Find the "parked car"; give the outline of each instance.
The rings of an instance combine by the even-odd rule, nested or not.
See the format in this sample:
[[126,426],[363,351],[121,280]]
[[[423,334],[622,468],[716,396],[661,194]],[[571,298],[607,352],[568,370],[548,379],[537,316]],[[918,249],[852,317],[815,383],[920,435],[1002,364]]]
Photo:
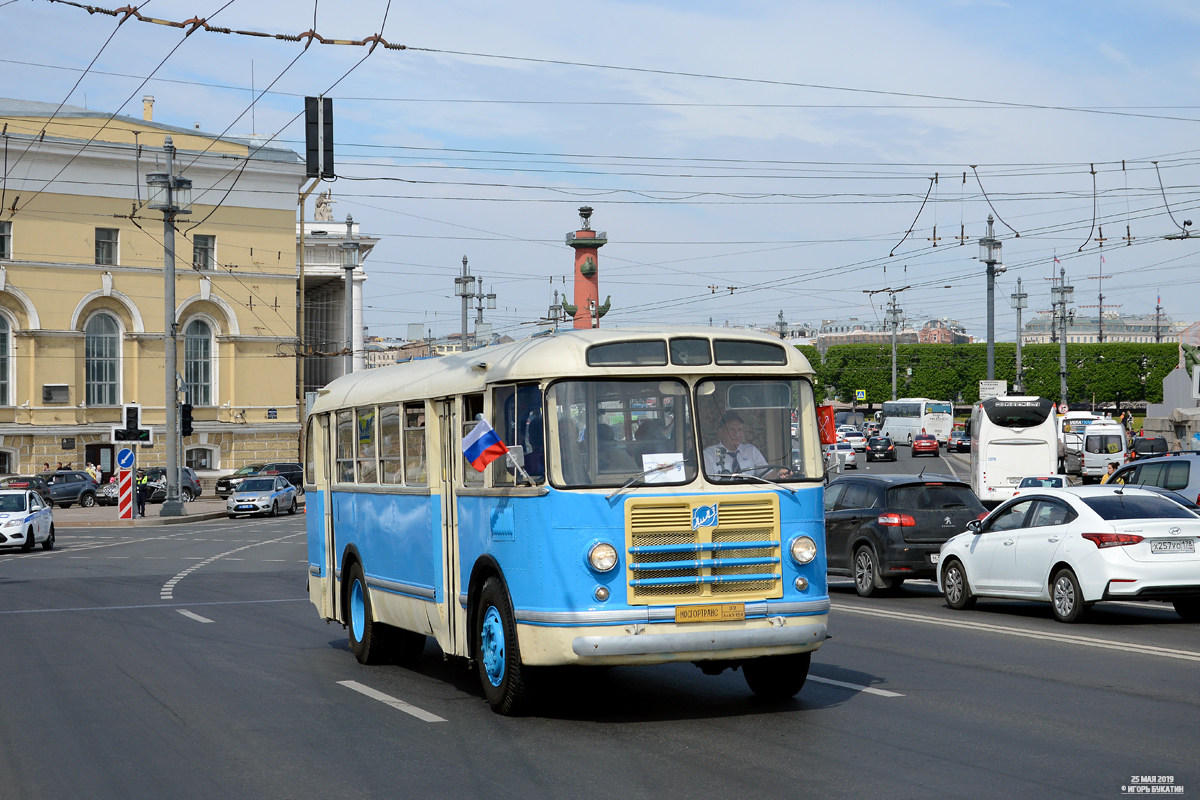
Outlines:
[[839,460],[841,465],[842,469],[857,469],[857,455],[852,445],[848,442],[839,442],[836,444],[825,445],[826,463],[832,467],[834,463],[831,459],[835,458]]
[[55,531],[51,507],[45,502],[37,491],[31,488],[0,490],[0,547],[20,546],[23,551],[31,551],[39,541],[44,550],[51,550],[55,542]]
[[1200,592],[1197,585],[1200,562],[1195,546],[1200,538],[1200,518],[1166,497],[1140,488],[1105,485],[1064,489],[1045,489],[1010,500],[942,546],[937,582],[952,609],[970,608],[979,596],[1048,601],[1058,622],[1077,622],[1094,603],[1106,600],[1169,600],[1185,621],[1200,622]]
[[895,462],[898,458],[894,442],[888,437],[873,437],[867,442],[866,457],[867,462],[882,460],[886,460]]
[[956,430],[951,432],[947,444],[947,452],[970,452],[971,448],[971,437],[964,431]]
[[867,448],[867,437],[859,431],[847,432],[844,437],[844,441],[850,443],[855,451],[865,452]]
[[1141,437],[1130,438],[1129,444],[1131,452],[1134,458],[1137,459],[1167,454],[1169,450],[1166,439],[1162,437],[1149,438]]
[[1022,478],[1018,486],[1018,490],[1033,488],[1066,488],[1070,486],[1069,480],[1066,475],[1056,474],[1044,476],[1029,476]]
[[48,483],[50,494],[54,504],[66,509],[77,503],[83,507],[93,507],[96,503],[96,493],[100,486],[87,472],[72,470],[58,470],[56,471],[43,473],[42,477]]
[[940,457],[940,447],[935,436],[931,434],[919,434],[914,436],[911,445],[911,454],[914,458],[919,455],[932,455],[935,457]]
[[825,517],[828,572],[834,575],[848,575],[854,578],[856,593],[867,598],[879,591],[898,587],[907,578],[935,578],[940,548],[945,541],[965,530],[968,523],[985,517],[986,511],[968,484],[950,476],[932,475],[865,475],[836,478],[825,489]]
[[217,495],[223,499],[227,499],[245,478],[255,475],[267,465],[263,463],[257,463],[243,466],[230,475],[221,477],[216,481],[214,490]]
[[301,464],[297,462],[274,462],[266,464],[258,474],[263,475],[270,475],[279,474],[286,478],[293,486],[297,488],[299,494],[303,494],[303,468]]
[[1200,503],[1200,454],[1188,453],[1141,458],[1134,462],[1117,469],[1109,479],[1106,485],[1150,485],[1177,492]]
[[103,506],[114,506],[119,504],[119,485],[115,482],[110,482],[100,486],[96,494],[96,504]]
[[42,476],[13,475],[15,476],[7,476],[0,480],[0,489],[31,489],[37,492],[45,504],[51,507],[54,505],[50,490],[49,484]]
[[[181,468],[181,481],[180,494],[183,502],[190,502],[201,495],[202,488],[194,470],[186,466]],[[166,498],[166,473],[165,468],[155,467],[144,470],[150,483],[154,485],[154,489],[148,498],[148,503],[163,503]]]
[[244,479],[236,490],[227,500],[227,512],[230,519],[245,514],[263,514],[269,516],[277,516],[281,510],[286,510],[288,514],[295,514],[297,509],[297,490],[287,479],[280,475],[272,476],[254,476]]

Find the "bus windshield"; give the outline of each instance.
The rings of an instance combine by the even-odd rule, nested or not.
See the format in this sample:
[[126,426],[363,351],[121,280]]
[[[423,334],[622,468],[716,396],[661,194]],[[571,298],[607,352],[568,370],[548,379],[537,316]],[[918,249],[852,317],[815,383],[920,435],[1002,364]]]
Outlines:
[[649,380],[611,380],[569,380],[557,382],[549,390],[547,407],[557,430],[550,437],[553,445],[552,480],[557,486],[569,488],[598,488],[619,487],[639,474],[643,483],[680,484],[692,481],[698,473],[691,410],[686,383],[675,379]]
[[930,402],[926,404],[926,413],[941,413],[951,415],[953,414],[953,407],[950,403],[936,402]]
[[814,443],[815,435],[806,425],[798,424],[793,437],[792,421],[807,420],[813,413],[813,398],[811,386],[807,381],[782,379],[703,380],[696,386],[697,406],[704,468],[707,479],[717,482],[729,482],[757,478],[775,481],[810,480],[823,474],[823,466]]

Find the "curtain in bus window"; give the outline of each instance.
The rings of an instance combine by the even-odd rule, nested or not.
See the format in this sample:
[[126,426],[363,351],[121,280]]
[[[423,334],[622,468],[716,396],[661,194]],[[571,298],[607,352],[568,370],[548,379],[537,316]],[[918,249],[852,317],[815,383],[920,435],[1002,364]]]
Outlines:
[[427,482],[426,433],[426,424],[425,407],[423,403],[412,403],[404,405],[404,450],[406,485],[411,486],[425,486]]
[[399,484],[403,482],[402,472],[403,454],[399,406],[383,406],[379,412],[379,438],[380,482],[386,484]]
[[356,409],[356,448],[358,468],[358,479],[360,483],[371,484],[379,482],[376,462],[375,427],[376,413],[373,407]]
[[352,411],[337,411],[337,481],[343,483],[354,483],[354,425]]

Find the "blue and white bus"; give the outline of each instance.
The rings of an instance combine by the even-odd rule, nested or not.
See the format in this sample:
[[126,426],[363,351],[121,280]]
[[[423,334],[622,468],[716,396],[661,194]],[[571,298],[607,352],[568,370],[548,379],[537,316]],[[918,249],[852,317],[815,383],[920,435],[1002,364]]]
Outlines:
[[[360,662],[415,661],[431,636],[444,654],[474,661],[490,705],[501,713],[517,713],[530,696],[531,667],[572,664],[625,665],[690,661],[710,672],[740,665],[752,692],[769,697],[792,697],[804,686],[811,653],[825,641],[828,612],[823,510],[823,471],[809,363],[799,352],[765,335],[700,330],[668,332],[580,330],[355,373],[322,388],[307,421],[304,444],[310,598],[323,618],[346,624],[352,650]],[[462,441],[481,419],[487,419],[511,451],[479,473],[463,458]]]
[[901,399],[883,402],[880,418],[882,424],[879,435],[889,437],[894,441],[910,443],[915,436],[922,433],[934,435],[940,445],[945,446],[948,442],[953,426],[953,405],[947,401],[937,401],[924,398],[901,398]]

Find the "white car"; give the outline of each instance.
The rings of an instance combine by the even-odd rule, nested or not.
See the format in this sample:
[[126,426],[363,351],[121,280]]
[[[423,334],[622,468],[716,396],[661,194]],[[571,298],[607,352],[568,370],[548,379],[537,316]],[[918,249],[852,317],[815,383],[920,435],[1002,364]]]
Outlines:
[[46,550],[52,549],[55,542],[55,532],[51,508],[47,505],[36,491],[26,490],[2,490],[0,494],[0,547],[20,546],[24,551],[32,550],[37,542]]
[[1075,622],[1095,602],[1107,600],[1169,600],[1185,621],[1200,622],[1200,555],[1196,554],[1200,533],[1200,517],[1161,494],[1142,489],[1109,485],[1060,489],[1023,489],[1021,495],[1000,505],[982,521],[969,523],[967,530],[942,544],[938,566],[938,584],[952,609],[970,608],[979,596],[1050,601],[1055,617],[1062,622]]
[[227,500],[227,515],[231,519],[244,514],[261,514],[274,517],[285,511],[289,514],[295,514],[297,510],[296,489],[287,479],[280,475],[262,475],[245,478]]
[[854,450],[865,452],[867,448],[867,444],[868,440],[866,436],[860,432],[856,431],[852,432],[847,432],[844,437],[844,441],[850,443]]
[[826,462],[831,463],[833,458],[839,459],[843,469],[857,469],[857,457],[853,445],[848,442],[839,442],[836,444],[830,444],[825,446]]

